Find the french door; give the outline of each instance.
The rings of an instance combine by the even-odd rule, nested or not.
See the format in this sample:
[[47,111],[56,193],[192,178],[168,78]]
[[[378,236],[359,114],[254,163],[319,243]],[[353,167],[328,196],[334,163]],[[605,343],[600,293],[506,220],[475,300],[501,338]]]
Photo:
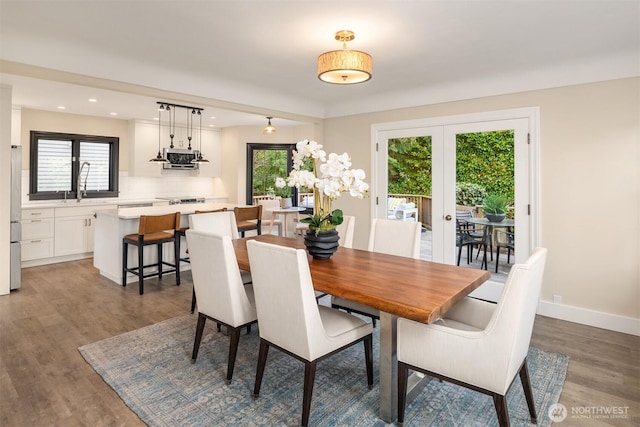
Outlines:
[[[375,154],[374,189],[377,199],[374,216],[387,218],[389,214],[386,201],[389,193],[389,148],[400,138],[417,138],[431,150],[431,163],[424,166],[431,169],[430,229],[423,233],[423,259],[452,264],[457,263],[456,228],[456,202],[457,168],[463,169],[457,154],[459,146],[470,137],[488,135],[493,132],[505,132],[512,140],[511,169],[513,173],[513,207],[515,250],[511,257],[511,263],[525,260],[537,239],[537,221],[531,217],[537,200],[536,172],[536,165],[530,142],[532,122],[537,116],[535,110],[523,115],[521,110],[515,110],[510,114],[501,113],[478,116],[462,116],[397,123],[374,126],[373,135],[377,144],[377,150]],[[504,254],[500,259],[501,273],[495,273],[496,259],[489,259],[493,254],[489,251],[487,268],[492,274],[492,279],[472,294],[480,298],[495,301],[500,297],[508,268]],[[495,163],[477,171],[488,186]],[[460,265],[465,266],[467,260],[463,260]]]

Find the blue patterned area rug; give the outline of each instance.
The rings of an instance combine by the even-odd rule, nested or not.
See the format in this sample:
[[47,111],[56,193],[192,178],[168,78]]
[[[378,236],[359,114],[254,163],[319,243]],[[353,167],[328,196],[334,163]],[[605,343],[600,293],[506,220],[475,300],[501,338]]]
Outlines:
[[[260,396],[256,401],[251,398],[254,383],[259,337],[255,325],[250,335],[242,334],[232,384],[225,385],[229,338],[216,331],[215,324],[208,320],[196,364],[190,363],[197,315],[186,315],[84,346],[78,349],[85,359],[119,395],[128,406],[149,426],[299,426],[302,407],[303,364],[273,348],[269,353]],[[378,417],[378,387],[367,390],[363,345],[359,344],[318,364],[311,407],[310,426],[387,426]],[[405,426],[498,426],[497,420],[491,397],[444,382],[431,381],[405,412]],[[566,356],[530,348],[528,361],[538,416],[538,427],[551,424],[547,413],[550,405],[558,401],[565,378],[568,361]],[[517,426],[530,425],[526,403],[520,382],[518,378],[507,395],[511,424]],[[374,334],[374,382],[378,382],[378,336],[376,327]]]

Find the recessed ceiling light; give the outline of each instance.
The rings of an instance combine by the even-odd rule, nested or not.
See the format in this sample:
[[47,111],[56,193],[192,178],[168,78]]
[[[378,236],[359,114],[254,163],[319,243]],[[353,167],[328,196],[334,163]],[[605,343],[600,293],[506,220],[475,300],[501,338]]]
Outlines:
[[97,102],[97,99],[93,98],[89,98],[88,101],[93,103]]
[[211,116],[210,119],[216,119],[216,116]]
[[210,124],[209,127],[215,127],[215,125],[214,124]]
[[160,119],[158,117],[154,117],[153,120],[157,121]]
[[116,116],[118,114],[116,112],[115,112],[108,113],[112,116]]
[[57,108],[62,110],[66,109],[66,107],[62,105],[58,105],[60,106],[57,106]]

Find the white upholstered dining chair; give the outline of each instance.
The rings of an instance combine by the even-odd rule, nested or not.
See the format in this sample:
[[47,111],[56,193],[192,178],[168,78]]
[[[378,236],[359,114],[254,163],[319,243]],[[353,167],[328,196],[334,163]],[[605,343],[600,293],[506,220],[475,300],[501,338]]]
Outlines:
[[[258,201],[258,205],[262,205],[262,228],[270,227],[272,216],[272,210],[275,209],[280,208],[280,203],[278,199],[264,199]],[[272,224],[277,227],[279,237],[282,236],[282,230],[283,224],[282,219],[276,218]]]
[[[189,216],[189,229],[208,232],[222,236],[228,236],[234,239],[240,238],[236,222],[234,211],[217,211],[219,212],[200,213]],[[244,284],[248,284],[252,282],[251,273],[245,270],[240,270],[241,277]],[[197,297],[194,289],[192,296],[191,312],[194,313]]]
[[306,427],[308,423],[317,362],[326,358],[360,341],[364,341],[366,368],[369,389],[373,384],[372,349],[372,326],[363,320],[351,315],[316,303],[306,251],[254,241],[248,241],[247,246],[249,259],[254,280],[255,299],[259,323],[260,345],[253,397],[258,397],[265,368],[269,347],[274,347],[305,363],[303,395],[302,425]]
[[492,396],[500,426],[510,426],[505,395],[514,381],[516,374],[520,376],[532,423],[536,423],[536,411],[526,362],[543,275],[547,252],[545,248],[536,248],[524,264],[516,264],[511,268],[500,299],[496,304],[470,298],[465,298],[449,310],[443,318],[432,324],[425,324],[402,318],[397,320],[398,394],[398,421],[403,423],[408,370],[415,370]]
[[194,287],[198,300],[198,319],[192,355],[192,360],[195,364],[198,353],[206,320],[210,319],[229,328],[230,336],[226,382],[230,383],[232,378],[241,329],[247,326],[247,333],[250,333],[250,325],[257,322],[257,317],[254,300],[252,285],[243,284],[230,236],[222,236],[206,231],[200,231],[190,228],[186,233],[187,242],[190,250],[191,268]]
[[[420,255],[421,223],[410,221],[400,221],[384,219],[372,219],[368,248],[369,251],[419,259]],[[337,308],[365,315],[371,317],[375,327],[375,320],[380,317],[379,310],[362,304],[338,297],[332,296],[331,307]],[[388,285],[393,287],[393,282]]]

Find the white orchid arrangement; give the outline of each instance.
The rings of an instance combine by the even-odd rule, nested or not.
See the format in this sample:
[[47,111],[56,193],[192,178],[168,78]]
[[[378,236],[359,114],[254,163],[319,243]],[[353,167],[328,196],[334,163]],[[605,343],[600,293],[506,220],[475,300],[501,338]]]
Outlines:
[[[289,187],[304,187],[313,189],[314,197],[314,215],[301,221],[308,223],[310,228],[316,232],[334,228],[343,222],[343,214],[340,209],[332,210],[332,202],[345,192],[349,192],[350,196],[362,199],[368,195],[369,186],[365,181],[365,172],[361,169],[351,169],[351,160],[347,152],[340,155],[333,153],[327,154],[316,141],[303,140],[298,142],[293,153],[293,169],[289,175],[287,183]],[[313,164],[313,171],[303,169],[306,160],[311,160]]]

